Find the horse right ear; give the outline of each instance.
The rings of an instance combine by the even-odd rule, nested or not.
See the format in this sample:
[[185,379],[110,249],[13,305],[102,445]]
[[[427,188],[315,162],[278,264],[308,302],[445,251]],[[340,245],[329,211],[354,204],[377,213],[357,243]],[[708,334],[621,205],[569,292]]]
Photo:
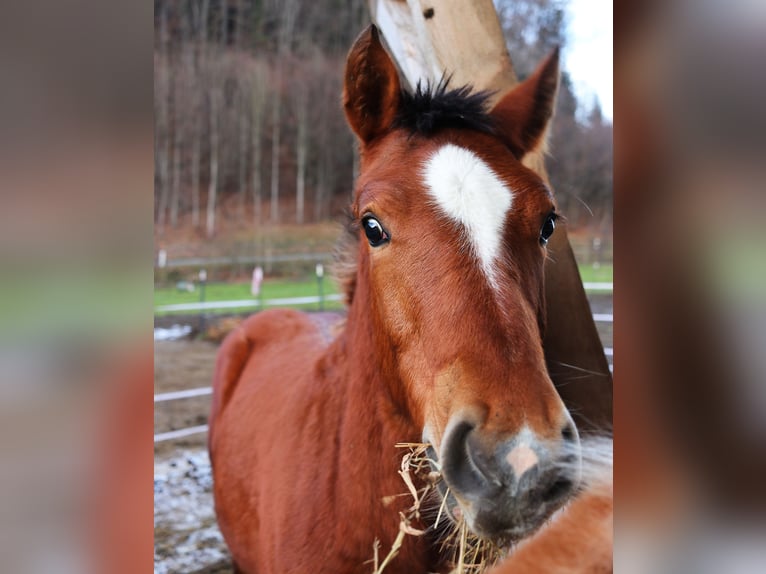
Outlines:
[[499,135],[519,160],[529,152],[544,146],[546,133],[554,111],[559,79],[559,48],[557,47],[537,69],[534,73],[504,96],[491,112],[496,121]]
[[348,123],[364,145],[390,128],[397,112],[400,96],[400,84],[397,69],[381,43],[378,28],[374,25],[370,25],[358,37],[350,51],[346,62],[343,98],[344,109]]

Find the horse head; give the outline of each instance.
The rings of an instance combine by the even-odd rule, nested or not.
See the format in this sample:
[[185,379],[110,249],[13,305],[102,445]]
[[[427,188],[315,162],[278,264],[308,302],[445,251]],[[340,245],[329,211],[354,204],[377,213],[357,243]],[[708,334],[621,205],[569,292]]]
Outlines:
[[356,40],[347,60],[343,101],[347,120],[359,139],[361,163],[351,208],[359,239],[356,269],[350,286],[350,316],[366,316],[373,345],[369,353],[389,384],[391,399],[432,446],[433,459],[443,478],[441,493],[453,518],[462,514],[472,532],[485,539],[514,540],[525,536],[559,508],[576,488],[579,440],[575,425],[548,374],[543,354],[544,308],[543,270],[547,242],[557,222],[554,199],[543,179],[521,163],[525,156],[543,146],[558,84],[558,52],[551,55],[539,68],[488,111],[486,93],[471,94],[468,88],[449,89],[446,82],[408,94],[402,90],[396,68],[381,43],[377,30],[371,26]]

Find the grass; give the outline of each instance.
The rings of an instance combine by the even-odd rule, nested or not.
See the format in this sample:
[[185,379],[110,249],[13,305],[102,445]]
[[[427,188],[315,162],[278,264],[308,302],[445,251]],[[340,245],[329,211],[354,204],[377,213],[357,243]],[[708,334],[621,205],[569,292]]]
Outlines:
[[613,282],[613,263],[605,263],[596,268],[590,265],[581,265],[579,268],[581,278],[583,282]]
[[[271,299],[315,296],[319,295],[317,280],[313,278],[301,280],[264,280],[261,289],[261,298],[265,300]],[[251,294],[249,281],[248,283],[212,283],[205,286],[205,302],[222,301],[247,300],[257,299]],[[200,302],[200,296],[199,285],[194,292],[182,291],[174,287],[154,289],[154,307],[175,304]],[[338,293],[337,287],[332,279],[325,278],[323,287],[325,296]],[[228,312],[251,311],[256,308],[251,306],[240,308],[212,309],[208,312]],[[325,301],[324,309],[340,309],[344,305],[339,301]],[[317,303],[298,305],[290,305],[298,308],[311,309],[319,308]],[[179,313],[190,313],[190,311],[177,311],[163,312],[159,311],[155,313],[161,315]]]

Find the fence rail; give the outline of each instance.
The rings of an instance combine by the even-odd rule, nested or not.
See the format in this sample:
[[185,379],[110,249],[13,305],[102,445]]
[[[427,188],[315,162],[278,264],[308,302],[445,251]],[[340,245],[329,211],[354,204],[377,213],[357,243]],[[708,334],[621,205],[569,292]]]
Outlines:
[[263,300],[255,299],[250,299],[227,301],[211,301],[163,305],[155,307],[155,312],[182,311],[191,311],[217,309],[240,308],[267,306],[300,305],[305,304],[318,303],[322,301],[338,301],[342,300],[344,296],[340,294],[331,294],[324,296],[310,296],[287,298],[279,298]]
[[154,402],[156,403],[201,396],[212,394],[212,387],[204,387],[202,388],[192,389],[163,393],[154,395]]

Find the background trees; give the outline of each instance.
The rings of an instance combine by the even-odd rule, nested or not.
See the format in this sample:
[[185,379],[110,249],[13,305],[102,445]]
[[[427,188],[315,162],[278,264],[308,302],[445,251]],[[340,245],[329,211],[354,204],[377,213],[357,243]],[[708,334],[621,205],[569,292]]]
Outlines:
[[[168,228],[188,227],[197,230],[202,237],[215,237],[222,217],[253,226],[321,221],[333,217],[347,204],[356,166],[354,141],[346,126],[340,104],[342,70],[348,48],[369,19],[366,2],[358,0],[155,0],[155,217],[157,232],[161,237]],[[551,140],[553,154],[547,166],[562,209],[573,226],[596,225],[606,231],[611,227],[612,159],[611,144],[612,126],[602,118],[598,109],[578,111],[578,104],[565,73]],[[495,0],[518,76],[525,77],[555,44],[564,44],[564,0]]]

